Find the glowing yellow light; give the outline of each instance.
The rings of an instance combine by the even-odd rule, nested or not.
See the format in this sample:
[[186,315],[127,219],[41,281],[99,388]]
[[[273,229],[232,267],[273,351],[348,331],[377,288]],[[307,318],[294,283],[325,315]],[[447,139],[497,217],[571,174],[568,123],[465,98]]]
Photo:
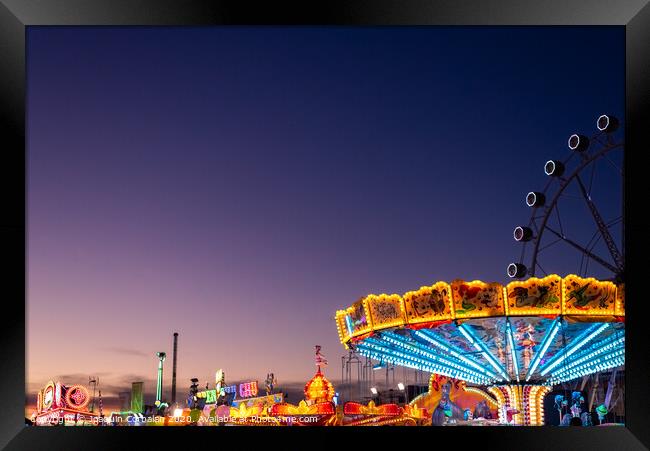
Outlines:
[[617,286],[616,297],[616,301],[615,314],[618,316],[625,316],[625,284],[621,284]]
[[345,310],[338,310],[335,317],[336,319],[337,330],[341,343],[345,346],[346,350],[348,347],[347,342],[350,338],[350,334],[348,334],[346,325],[345,324],[345,318],[346,314],[347,314]]
[[475,387],[471,387],[463,386],[463,390],[468,392],[477,394],[481,396],[492,406],[496,408],[498,407],[498,402],[492,397],[489,394],[482,390]]
[[329,402],[333,399],[335,392],[333,385],[325,377],[320,371],[320,368],[313,378],[306,384],[304,389],[305,399],[314,403],[325,402]]
[[335,320],[340,341],[348,350],[350,340],[377,330],[442,321],[501,316],[555,316],[561,314],[580,316],[590,322],[589,316],[599,317],[592,321],[603,321],[603,316],[624,316],[624,284],[618,287],[609,281],[599,281],[593,278],[583,279],[575,275],[568,275],[564,279],[554,274],[542,278],[531,278],[524,281],[514,281],[506,286],[496,283],[487,283],[477,280],[469,282],[457,279],[450,283],[440,281],[430,286],[424,286],[415,291],[410,291],[401,296],[397,294],[367,295],[346,309],[336,311]]

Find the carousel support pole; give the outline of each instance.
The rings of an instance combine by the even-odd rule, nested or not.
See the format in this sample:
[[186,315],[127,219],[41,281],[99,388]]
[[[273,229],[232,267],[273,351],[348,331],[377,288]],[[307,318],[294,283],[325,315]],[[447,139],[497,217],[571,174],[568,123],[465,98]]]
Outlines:
[[589,404],[589,411],[591,411],[594,403],[599,384],[599,376],[597,372],[595,375],[594,373],[594,381],[592,387],[592,391]]

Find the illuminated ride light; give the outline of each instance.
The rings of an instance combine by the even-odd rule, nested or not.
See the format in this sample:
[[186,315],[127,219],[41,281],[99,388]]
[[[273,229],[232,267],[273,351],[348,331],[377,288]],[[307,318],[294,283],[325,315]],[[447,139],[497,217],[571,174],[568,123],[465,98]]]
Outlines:
[[584,366],[578,367],[561,375],[547,380],[547,385],[554,385],[582,377],[596,372],[600,372],[615,368],[624,366],[625,360],[623,352],[621,350],[620,355],[613,356],[610,358],[597,359]]
[[489,350],[482,341],[477,338],[469,325],[465,324],[462,324],[457,327],[472,345],[473,344],[476,349],[481,352],[484,357],[497,371],[504,378],[501,380],[507,380],[509,379],[503,367],[492,355]]
[[75,384],[67,388],[65,397],[66,405],[70,408],[76,410],[81,410],[85,408],[88,404],[90,400],[90,396],[88,390],[84,386]]
[[568,361],[565,361],[563,365],[551,373],[550,376],[554,377],[583,363],[608,354],[619,351],[624,352],[624,346],[625,338],[624,336],[612,335],[612,336],[593,344],[588,348],[576,354],[573,358]]
[[446,352],[450,355],[479,370],[491,377],[497,379],[497,375],[479,363],[472,359],[462,355],[464,351],[450,344],[447,344],[433,332],[430,330],[419,330],[414,332],[414,335],[423,339]]
[[549,361],[544,364],[540,369],[540,373],[543,377],[551,370],[561,363],[567,358],[569,357],[598,335],[608,327],[608,323],[598,323],[591,326],[577,337],[573,340],[573,344],[569,345],[568,349],[558,353]]
[[462,369],[470,373],[480,376],[485,375],[486,371],[483,367],[479,368],[480,373],[464,364],[431,352],[431,348],[426,348],[420,345],[410,342],[395,334],[391,333],[384,333],[382,338],[389,343],[400,346],[417,354],[429,357],[434,362],[438,361],[442,364],[455,368]]
[[624,359],[624,350],[615,350],[600,357],[588,360],[570,369],[560,372],[555,375],[551,376],[551,379],[563,378],[568,376],[575,375],[580,373],[584,374],[595,371],[602,371],[601,367],[611,368],[612,362],[617,362],[621,359]]
[[[453,372],[458,377],[459,373],[470,377],[490,380],[488,377],[473,370],[457,362],[452,361],[423,350],[405,347],[395,349],[384,343],[373,340],[368,340],[367,343],[371,345],[375,351],[383,352],[389,355],[393,354],[404,359],[410,359],[418,364],[435,365],[440,367],[447,368],[449,372]],[[392,346],[404,346],[397,340],[392,340]]]
[[543,340],[539,352],[535,356],[530,366],[525,379],[528,382],[534,373],[540,361],[548,349],[561,327],[561,322],[560,318],[557,318],[548,330],[546,335]]
[[551,373],[550,378],[560,377],[561,376],[569,373],[582,371],[586,368],[601,363],[606,362],[612,359],[620,357],[624,357],[624,337],[621,337],[605,345],[592,350],[588,350],[561,368]]
[[424,370],[453,378],[460,379],[479,384],[484,384],[491,383],[492,379],[474,372],[469,372],[462,369],[459,365],[455,367],[451,367],[440,363],[436,363],[426,359],[398,349],[393,349],[370,342],[365,342],[357,346],[357,350],[362,355],[377,360],[382,360],[394,364],[415,369]]
[[506,324],[508,344],[510,348],[512,357],[513,365],[513,369],[518,383],[520,381],[519,374],[519,368],[516,350],[514,343],[514,340],[512,328],[510,321],[508,320]]

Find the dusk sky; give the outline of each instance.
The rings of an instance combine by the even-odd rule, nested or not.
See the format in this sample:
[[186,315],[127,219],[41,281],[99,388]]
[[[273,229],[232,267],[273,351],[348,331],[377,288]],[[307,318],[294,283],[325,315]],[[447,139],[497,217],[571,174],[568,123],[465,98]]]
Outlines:
[[[167,351],[165,391],[170,391],[172,332],[179,332],[178,393],[182,399],[192,377],[213,383],[215,369],[224,368],[228,381],[255,379],[261,382],[270,369],[282,384],[303,384],[314,374],[313,347],[318,343],[331,364],[325,371],[335,384],[340,380],[343,349],[337,336],[333,313],[369,293],[403,293],[437,281],[458,279],[506,282],[505,267],[520,256],[520,246],[511,238],[514,226],[527,223],[531,212],[524,202],[525,193],[545,187],[544,162],[567,157],[566,140],[571,133],[594,134],[596,117],[609,112],[624,120],[624,29],[620,27],[389,28],[303,27],[156,28],[28,27],[28,187],[27,385],[29,398],[50,379],[86,384],[90,375],[98,375],[107,395],[130,388],[130,381],[145,380],[147,393],[155,390],[156,351]],[[604,174],[597,202],[606,221],[620,212],[620,180]],[[567,212],[578,239],[586,242],[596,230],[582,202]],[[578,255],[571,252],[550,261],[548,271],[564,275],[578,270]]]

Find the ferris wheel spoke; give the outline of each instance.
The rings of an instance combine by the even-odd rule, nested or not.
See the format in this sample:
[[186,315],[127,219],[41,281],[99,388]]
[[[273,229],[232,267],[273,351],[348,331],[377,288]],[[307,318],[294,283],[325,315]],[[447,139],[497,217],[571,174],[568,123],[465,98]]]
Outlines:
[[[600,241],[600,239],[603,237],[597,232],[594,233],[595,241],[592,237],[593,243],[589,244],[587,249],[591,252]],[[587,272],[589,265],[590,258],[587,258],[585,264],[585,273]]]
[[544,228],[563,240],[568,244],[579,250],[592,259],[615,273],[619,272],[617,268],[600,257],[594,254],[587,249],[581,246],[565,236],[563,236],[553,229],[547,226]]
[[622,217],[620,215],[619,217],[614,219],[607,223],[607,227],[610,228],[616,225],[622,221]]
[[591,194],[592,190],[594,177],[595,173],[596,163],[592,164],[591,169],[590,179],[588,193],[589,198],[591,198]]
[[596,135],[592,137],[592,141],[597,142],[602,145],[605,146],[606,146],[612,143],[605,141],[604,141],[601,139],[599,135]]
[[622,177],[623,174],[623,170],[616,165],[609,157],[610,156],[605,155],[604,156],[609,163],[619,172]]
[[616,273],[623,271],[623,261],[620,253],[608,229],[590,196],[589,196],[579,175],[576,175],[576,179],[581,192],[590,210],[598,228],[616,265],[617,267]]
[[560,216],[559,207],[558,203],[557,205],[556,203],[555,209],[559,226],[561,235],[564,235],[564,232]]
[[538,253],[540,253],[545,249],[563,240],[561,239],[563,238],[557,238],[557,239],[545,245],[538,249]]
[[523,262],[525,254],[526,247],[526,243],[524,243],[523,247],[522,245],[522,250],[521,252],[519,261],[522,262]]
[[562,197],[574,199],[581,200],[583,199],[581,197],[569,194],[563,192],[560,196]]

